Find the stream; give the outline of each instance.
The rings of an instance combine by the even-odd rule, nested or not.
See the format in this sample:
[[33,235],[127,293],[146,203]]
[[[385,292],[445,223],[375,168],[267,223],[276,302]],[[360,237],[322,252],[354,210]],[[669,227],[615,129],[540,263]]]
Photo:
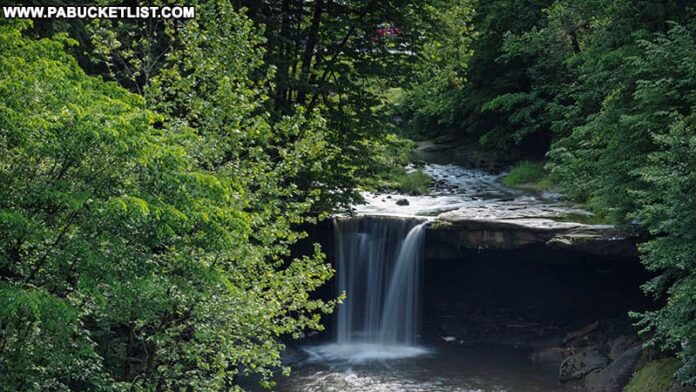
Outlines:
[[[468,168],[455,164],[442,164],[428,163],[421,169],[433,179],[433,183],[429,188],[428,195],[408,195],[393,193],[362,193],[365,203],[355,206],[356,212],[360,215],[414,216],[433,217],[448,211],[460,209],[478,209],[493,205],[539,205],[557,202],[559,195],[549,192],[539,193],[507,187],[500,182],[501,174],[494,174],[481,170]],[[396,202],[405,200],[408,205],[400,205]]]

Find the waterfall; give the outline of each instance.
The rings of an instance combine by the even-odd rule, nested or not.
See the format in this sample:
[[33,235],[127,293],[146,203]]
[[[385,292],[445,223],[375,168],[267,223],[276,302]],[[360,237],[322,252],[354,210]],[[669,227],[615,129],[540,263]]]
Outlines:
[[374,344],[384,346],[413,346],[416,342],[424,233],[425,222],[413,219],[381,217],[334,218],[334,249],[337,273],[337,286],[339,293],[345,292],[347,296],[345,302],[337,307],[336,343],[340,345],[358,344]]

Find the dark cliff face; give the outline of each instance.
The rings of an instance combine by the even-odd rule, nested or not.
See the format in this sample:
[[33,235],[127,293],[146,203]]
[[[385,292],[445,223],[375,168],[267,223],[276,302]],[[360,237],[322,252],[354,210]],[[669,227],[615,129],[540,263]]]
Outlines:
[[632,310],[641,310],[651,306],[649,300],[641,293],[640,286],[649,277],[636,258],[604,257],[581,252],[554,249],[540,245],[508,250],[489,250],[480,253],[474,250],[464,250],[447,259],[425,259],[423,289],[423,339],[447,339],[463,344],[487,344],[536,349],[561,344],[564,335],[596,321],[602,323],[602,333],[610,335],[634,334],[628,314]]
[[[559,247],[546,241],[547,233],[527,230],[525,235],[535,240],[528,243],[517,241],[503,242],[505,246],[498,245],[474,247],[470,239],[487,238],[489,242],[512,235],[496,226],[470,227],[466,230],[456,226],[436,227],[427,227],[425,238],[425,259],[422,272],[421,341],[440,340],[446,336],[464,344],[489,344],[525,348],[541,348],[558,343],[564,335],[599,320],[603,321],[601,329],[609,335],[635,334],[628,316],[628,311],[638,311],[652,306],[650,300],[643,295],[639,287],[651,277],[643,268],[635,254],[635,246],[631,241],[602,239],[576,243],[567,247]],[[298,255],[311,249],[311,243],[319,242],[327,256],[327,261],[335,264],[334,256],[335,248],[332,225],[328,220],[307,228],[310,235],[296,250]],[[333,280],[315,294],[327,299],[335,297],[337,289]],[[329,317],[326,322],[328,337],[333,333],[333,323]],[[368,219],[377,220],[386,218],[373,217]]]

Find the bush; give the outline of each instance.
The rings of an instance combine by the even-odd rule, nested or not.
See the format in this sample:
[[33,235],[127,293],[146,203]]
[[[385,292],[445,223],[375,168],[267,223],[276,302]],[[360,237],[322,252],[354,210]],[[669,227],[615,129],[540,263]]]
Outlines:
[[402,192],[415,195],[428,193],[428,186],[432,183],[432,178],[421,170],[410,172],[404,174],[399,181],[398,186],[398,190]]
[[[514,185],[536,183],[540,183],[544,180],[546,180],[547,172],[545,171],[543,163],[526,161],[518,163],[515,167],[513,167],[510,171],[503,179],[503,182],[507,185]],[[543,182],[548,183],[548,180]]]

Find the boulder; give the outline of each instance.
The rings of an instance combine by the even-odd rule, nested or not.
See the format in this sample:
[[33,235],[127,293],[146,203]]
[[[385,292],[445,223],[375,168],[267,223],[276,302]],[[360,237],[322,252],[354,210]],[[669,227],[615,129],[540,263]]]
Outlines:
[[558,363],[562,362],[565,358],[569,356],[569,349],[560,347],[550,347],[535,352],[530,355],[529,359],[534,362]]
[[620,392],[630,379],[636,367],[636,365],[641,354],[641,346],[635,346],[625,351],[614,361],[605,368],[597,372],[588,374],[585,379],[585,386],[589,392]]
[[404,198],[405,199],[400,199],[396,201],[396,204],[400,206],[408,206],[410,204],[408,200]]
[[578,330],[569,333],[565,336],[563,340],[563,344],[569,346],[583,346],[588,344],[584,343],[587,341],[589,336],[594,333],[599,329],[600,324],[598,320]]
[[589,347],[567,358],[561,363],[559,373],[559,380],[563,383],[573,380],[577,380],[582,378],[593,372],[597,372],[606,367],[609,363],[609,359],[598,351],[597,347]]
[[636,341],[636,336],[629,336],[623,335],[618,337],[612,341],[609,356],[610,360],[615,360],[621,356],[626,350],[635,345]]

